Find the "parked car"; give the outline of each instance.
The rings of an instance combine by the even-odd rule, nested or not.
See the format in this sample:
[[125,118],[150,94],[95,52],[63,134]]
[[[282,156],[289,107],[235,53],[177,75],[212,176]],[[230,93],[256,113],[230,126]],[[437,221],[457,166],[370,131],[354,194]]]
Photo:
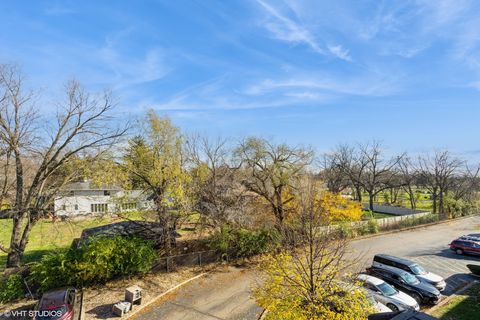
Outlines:
[[376,266],[373,266],[367,269],[367,273],[381,279],[397,288],[397,289],[406,293],[416,300],[420,304],[437,304],[441,297],[440,291],[433,286],[427,283],[421,281],[415,276],[401,269],[387,266],[380,267]]
[[368,293],[367,292],[366,297],[369,302],[374,308],[376,313],[380,313],[391,312],[393,311],[388,307],[382,303],[375,299],[374,295]]
[[426,271],[422,266],[415,262],[410,260],[389,255],[383,254],[376,254],[373,259],[373,266],[389,266],[398,268],[408,272],[414,275],[422,281],[430,284],[437,288],[439,291],[443,291],[446,287],[446,283],[442,277],[438,275],[431,272]]
[[397,290],[393,287],[381,279],[368,275],[364,274],[360,274],[357,278],[362,284],[364,288],[368,291],[368,293],[374,297],[376,301],[380,302],[386,306],[393,311],[399,311],[411,309],[419,310],[420,309],[419,305],[414,298],[404,293]]
[[464,235],[459,238],[459,240],[468,240],[473,241],[480,242],[480,234],[470,234],[468,235]]
[[456,253],[460,255],[465,254],[480,255],[480,242],[469,240],[462,239],[462,237],[452,241],[449,245],[451,250],[455,251]]
[[74,288],[63,288],[54,290],[44,293],[36,307],[36,311],[40,311],[38,315],[33,320],[81,320],[82,314],[82,310],[83,296],[82,292]]

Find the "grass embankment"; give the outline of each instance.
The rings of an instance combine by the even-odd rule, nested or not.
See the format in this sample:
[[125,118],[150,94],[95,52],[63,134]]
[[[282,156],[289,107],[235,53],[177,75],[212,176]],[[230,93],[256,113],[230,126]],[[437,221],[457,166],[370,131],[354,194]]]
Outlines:
[[[121,218],[114,219],[109,216],[104,218],[96,218],[77,221],[62,221],[58,220],[54,222],[50,219],[40,220],[32,229],[23,259],[23,263],[37,261],[45,254],[49,252],[56,252],[68,249],[73,239],[80,237],[82,230],[115,222],[121,221]],[[0,243],[9,246],[12,227],[12,219],[0,219]],[[137,220],[141,220],[141,214],[132,212],[125,215],[123,219]],[[0,251],[0,272],[4,268],[7,255]]]
[[480,317],[480,283],[476,283],[478,284],[474,285],[462,294],[455,297],[447,303],[434,311],[432,315],[440,319],[449,320],[478,320]]
[[366,218],[371,218],[373,217],[375,219],[390,218],[395,216],[393,215],[384,213],[376,212],[372,212],[368,210],[364,210],[363,213],[363,217]]

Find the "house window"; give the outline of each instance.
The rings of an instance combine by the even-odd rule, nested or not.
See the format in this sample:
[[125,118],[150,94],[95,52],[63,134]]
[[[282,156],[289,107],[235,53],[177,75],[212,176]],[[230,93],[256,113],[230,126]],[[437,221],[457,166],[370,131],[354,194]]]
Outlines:
[[108,190],[104,190],[104,196],[110,196],[110,191]]
[[74,191],[69,191],[69,196],[74,196]]
[[75,206],[75,210],[78,210],[78,204],[75,204],[74,208]]
[[137,208],[137,203],[123,203],[122,205],[122,209],[125,210],[132,210]]
[[95,213],[98,212],[107,212],[108,210],[108,204],[104,203],[100,203],[102,204],[91,204],[91,212]]

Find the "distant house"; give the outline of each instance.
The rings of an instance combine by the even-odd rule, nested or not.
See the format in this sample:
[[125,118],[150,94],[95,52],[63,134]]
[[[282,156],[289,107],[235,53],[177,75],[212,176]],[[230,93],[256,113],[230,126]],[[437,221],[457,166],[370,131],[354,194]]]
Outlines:
[[116,213],[147,209],[152,208],[153,204],[143,190],[125,190],[119,187],[113,186],[108,186],[96,187],[88,181],[71,183],[64,187],[54,202],[54,211],[57,216],[77,216],[95,214]]

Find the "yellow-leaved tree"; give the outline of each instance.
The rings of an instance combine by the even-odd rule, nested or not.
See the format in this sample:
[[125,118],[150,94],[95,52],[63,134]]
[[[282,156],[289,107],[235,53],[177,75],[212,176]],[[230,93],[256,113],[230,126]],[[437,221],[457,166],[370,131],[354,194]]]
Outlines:
[[314,182],[310,181],[297,190],[295,204],[290,209],[295,211],[290,215],[289,228],[284,229],[283,238],[283,244],[281,252],[270,256],[263,265],[263,274],[262,285],[254,289],[254,295],[258,304],[267,310],[267,319],[298,320],[353,320],[366,319],[368,314],[373,311],[373,307],[368,301],[364,292],[353,285],[348,281],[353,264],[346,259],[347,239],[335,235],[326,231],[325,226],[337,221],[358,220],[361,215],[361,209],[355,204],[340,196],[325,192],[320,192]]
[[188,207],[188,185],[190,178],[183,165],[184,160],[182,136],[178,128],[173,125],[169,118],[163,118],[150,109],[144,122],[146,124],[141,133],[130,140],[124,159],[125,170],[129,175],[133,188],[139,188],[145,190],[153,201],[154,207],[158,220],[164,227],[165,244],[167,249],[173,240],[173,231],[176,227],[177,221],[181,217],[182,209]]

